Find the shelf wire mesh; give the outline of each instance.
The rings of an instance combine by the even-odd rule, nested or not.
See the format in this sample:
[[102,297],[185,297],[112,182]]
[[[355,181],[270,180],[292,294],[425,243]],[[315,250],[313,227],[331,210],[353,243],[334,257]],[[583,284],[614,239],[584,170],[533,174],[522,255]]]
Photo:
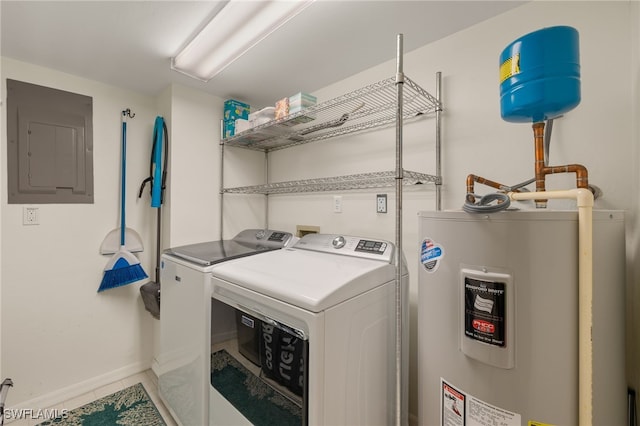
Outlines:
[[[396,107],[397,99],[395,78],[392,77],[305,109],[289,116],[260,125],[223,140],[225,145],[261,151],[272,151],[344,135],[368,130],[393,124],[396,120]],[[438,100],[409,79],[405,77],[403,107],[405,122],[434,112],[440,108]]]
[[[361,132],[395,124],[397,109],[397,94],[395,76],[381,81],[308,108],[284,118],[266,123],[223,140],[224,145],[268,152],[339,136]],[[385,171],[324,178],[310,179],[222,189],[222,193],[251,194],[276,194],[382,188],[390,188],[395,186],[396,180],[395,171]],[[440,111],[441,105],[437,99],[405,76],[403,90],[403,121],[408,121]],[[403,185],[418,185],[428,183],[441,184],[441,177],[404,170],[403,175]]]

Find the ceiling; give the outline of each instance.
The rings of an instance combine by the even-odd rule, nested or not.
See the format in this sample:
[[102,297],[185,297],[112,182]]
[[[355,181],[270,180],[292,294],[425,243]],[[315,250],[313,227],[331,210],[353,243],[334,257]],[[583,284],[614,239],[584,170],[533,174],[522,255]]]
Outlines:
[[503,0],[442,1],[420,0],[406,1],[318,0],[206,84],[170,70],[170,59],[221,4],[216,1],[20,1],[0,0],[1,55],[149,95],[157,95],[172,83],[193,87],[225,99],[232,98],[243,100],[260,107],[273,104],[276,100],[300,91],[311,92],[393,58],[396,54],[396,34],[404,33],[404,51],[408,52],[506,11],[523,3]]

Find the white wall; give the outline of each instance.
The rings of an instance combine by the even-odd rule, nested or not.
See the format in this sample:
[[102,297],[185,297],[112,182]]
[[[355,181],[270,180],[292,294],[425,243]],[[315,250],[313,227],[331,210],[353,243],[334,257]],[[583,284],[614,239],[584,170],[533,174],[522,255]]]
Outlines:
[[[148,175],[155,102],[152,98],[73,76],[2,57],[2,93],[6,94],[6,77],[90,96],[93,100],[93,141],[95,202],[91,204],[39,204],[40,225],[22,226],[22,205],[7,204],[5,172],[0,179],[2,198],[2,264],[1,278],[2,304],[0,308],[2,335],[1,371],[4,375],[13,379],[15,385],[9,393],[8,403],[15,407],[28,401],[28,408],[35,408],[83,392],[149,367],[152,356],[152,317],[144,311],[138,288],[144,281],[97,294],[109,256],[99,255],[100,244],[109,231],[119,226],[121,111],[129,107],[136,115],[127,126],[127,159],[126,224],[143,236],[145,251],[140,255],[146,273],[153,273],[152,263],[154,240],[150,239],[155,226],[155,219],[147,197],[138,201],[137,194],[142,179]],[[6,170],[6,132],[2,130],[2,170]],[[2,114],[3,130],[6,126],[6,99],[3,95]]]
[[[225,100],[181,86],[172,86],[170,90],[171,94],[171,123],[169,131],[171,135],[171,156],[167,183],[168,238],[166,247],[172,247],[204,241],[220,239],[220,144],[220,122],[223,112],[222,105]],[[250,227],[261,227],[264,213],[264,204],[261,199],[250,203],[244,198],[235,210],[234,202],[231,198],[225,205],[225,209],[228,213],[224,225],[224,238],[230,238],[240,230]],[[247,176],[264,176],[262,157],[253,152],[230,153],[224,165],[226,172],[227,185],[242,185]]]
[[[2,80],[2,76],[3,62],[0,57],[0,110],[3,114],[0,118],[0,133],[6,134],[6,117],[4,104],[5,102],[5,98],[6,86]],[[0,310],[2,305],[2,246],[0,243]],[[2,331],[3,327],[2,316],[0,313],[0,357],[3,349],[2,338]],[[5,158],[7,154],[0,148],[0,164],[4,165],[6,162]],[[5,377],[3,373],[2,363],[0,360],[0,380],[4,380]],[[0,208],[0,225],[2,222],[2,208]],[[2,241],[2,226],[0,226],[0,241]],[[2,189],[0,189],[0,195],[3,194]],[[0,20],[1,18],[1,12],[2,8],[0,8]],[[1,33],[0,31],[0,46],[1,44]]]
[[[627,326],[627,368],[629,384],[638,392],[640,388],[640,268],[640,250],[638,250],[640,243],[640,195],[638,189],[640,185],[640,169],[638,165],[640,157],[640,150],[638,142],[640,141],[640,125],[638,119],[631,119],[632,142],[629,154],[633,161],[632,179],[627,187],[630,191],[632,210],[628,213],[627,230]],[[638,117],[640,110],[640,3],[632,2],[629,19],[632,23],[631,77],[629,83],[629,91],[631,98],[631,117]]]
[[194,90],[178,86],[171,86],[171,122],[169,127],[171,155],[167,180],[167,207],[169,217],[167,221],[169,229],[167,237],[169,246],[176,246],[218,238],[219,223],[213,218],[218,216],[217,194],[219,189],[218,159],[216,160],[219,147],[219,121],[222,115],[220,99]]
[[[156,98],[145,96],[7,58],[1,58],[3,94],[6,78],[15,79],[90,96],[93,100],[95,203],[88,205],[39,205],[40,226],[22,226],[22,205],[7,205],[5,174],[0,182],[2,194],[2,256],[0,317],[2,345],[0,372],[16,384],[9,394],[8,404],[30,408],[47,406],[150,367],[158,351],[159,325],[145,310],[138,290],[147,280],[96,294],[104,268],[110,257],[99,255],[100,244],[108,232],[119,226],[121,111],[129,107],[136,115],[127,125],[127,226],[141,234],[146,250],[138,255],[150,280],[155,280],[157,210],[150,208],[148,190],[140,200],[136,197],[142,180],[148,176],[152,131],[156,115],[163,115],[167,121],[171,155],[168,170],[166,198],[162,213],[162,248],[215,239],[220,237],[220,156],[219,133],[223,99],[180,86],[169,87]],[[225,238],[247,227],[263,227],[265,202],[258,200],[242,200],[236,213],[233,199],[225,204],[225,210],[232,213],[225,223]],[[233,172],[258,158],[256,172],[242,173],[234,185],[243,185],[243,176],[264,175],[263,161],[254,152],[231,154],[226,167]],[[2,166],[6,169],[6,132],[2,132]],[[5,99],[3,95],[2,124],[6,126]]]
[[[435,73],[441,70],[443,77],[443,160],[444,186],[443,209],[460,209],[464,200],[466,175],[472,173],[510,185],[527,180],[534,175],[533,133],[530,125],[507,123],[500,119],[498,71],[500,52],[520,35],[548,26],[569,24],[580,32],[582,101],[578,107],[554,122],[550,162],[553,166],[580,162],[588,168],[590,181],[602,189],[605,195],[596,201],[595,207],[601,209],[620,209],[626,212],[630,253],[636,253],[637,231],[638,154],[636,146],[638,139],[633,112],[637,105],[637,97],[630,97],[630,88],[637,78],[638,64],[630,59],[637,54],[638,15],[632,2],[533,2],[405,55],[405,74],[433,94]],[[273,153],[271,167],[273,180],[300,179],[316,175],[325,176],[354,173],[364,170],[393,170],[394,134],[391,130],[308,145]],[[375,214],[375,194],[344,193],[342,214],[332,213],[332,194],[297,196],[271,196],[270,201],[270,225],[276,229],[294,230],[297,223],[319,225],[322,232],[346,233],[394,239],[392,216]],[[412,276],[412,344],[410,413],[417,414],[415,342],[418,238],[416,212],[435,208],[432,188],[425,191],[405,193],[404,212],[404,249]],[[405,169],[433,172],[433,120],[405,126]],[[395,75],[395,61],[390,61],[314,93],[321,101]],[[639,389],[636,341],[640,336],[630,323],[629,342],[629,382]],[[630,320],[637,324],[637,289],[635,263],[630,260],[629,294],[635,296],[630,302]],[[547,177],[547,190],[575,187],[575,175]],[[573,208],[574,202],[556,200],[549,203],[549,208]],[[475,191],[484,194],[494,191],[479,184]],[[380,46],[393,52],[395,46],[390,40],[389,46]],[[520,208],[532,208],[530,204],[518,203]]]
[[[94,147],[96,202],[92,205],[41,205],[41,226],[21,226],[22,206],[7,204],[3,195],[1,212],[2,254],[0,323],[2,340],[0,372],[17,382],[8,401],[13,404],[50,397],[55,390],[77,391],[86,384],[151,364],[158,324],[145,312],[135,284],[100,294],[95,293],[108,258],[98,255],[98,246],[108,231],[117,226],[119,141],[119,112],[128,106],[138,114],[129,126],[127,224],[142,234],[147,247],[141,257],[144,268],[152,276],[155,260],[155,216],[146,199],[138,201],[134,195],[147,170],[153,119],[161,112],[168,120],[172,154],[167,203],[164,207],[164,247],[213,239],[219,237],[219,123],[223,100],[181,87],[170,87],[155,100],[122,90],[4,58],[2,62],[2,85],[7,77],[94,96]],[[628,281],[628,373],[630,384],[640,390],[637,342],[640,338],[638,299],[638,218],[640,178],[638,169],[638,128],[633,119],[638,110],[638,8],[634,2],[534,2],[405,55],[405,74],[432,93],[436,71],[442,71],[444,100],[443,135],[444,209],[459,209],[463,202],[466,174],[473,173],[511,185],[533,176],[533,140],[530,125],[506,123],[500,119],[498,96],[498,57],[503,48],[524,33],[555,24],[575,26],[581,34],[582,104],[555,123],[551,152],[551,164],[581,163],[589,167],[590,181],[604,190],[604,197],[596,201],[596,208],[622,209],[627,213]],[[332,213],[332,194],[270,196],[269,206],[270,227],[294,232],[297,224],[321,226],[321,231],[394,239],[393,193],[389,191],[343,193],[343,213]],[[270,158],[270,180],[275,181],[394,169],[394,130],[387,130],[312,144],[273,153]],[[434,190],[404,192],[404,249],[412,276],[412,339],[416,336],[417,212],[434,208]],[[433,173],[433,120],[427,119],[405,126],[405,169]],[[223,233],[229,238],[241,229],[264,225],[263,198],[225,195]],[[225,179],[227,187],[261,183],[265,172],[262,154],[229,148],[225,156]],[[395,61],[388,62],[315,92],[321,101],[395,75]],[[389,193],[389,215],[375,214],[375,192]],[[574,186],[573,176],[548,178],[548,189]],[[417,413],[416,380],[412,380],[410,412]],[[1,156],[5,168],[6,136],[3,130]],[[395,53],[395,39],[382,47]],[[412,370],[416,368],[415,347],[412,343]],[[571,208],[571,203],[560,202],[554,207]],[[490,193],[491,189],[478,187],[478,192]],[[7,187],[3,174],[0,191]],[[7,115],[2,104],[2,124]]]

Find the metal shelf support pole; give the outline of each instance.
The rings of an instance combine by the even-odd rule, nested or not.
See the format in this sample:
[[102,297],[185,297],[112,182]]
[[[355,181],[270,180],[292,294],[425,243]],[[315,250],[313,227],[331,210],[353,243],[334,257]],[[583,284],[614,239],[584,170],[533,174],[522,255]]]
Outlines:
[[403,287],[402,282],[403,261],[402,250],[402,224],[403,220],[402,211],[403,167],[402,161],[403,157],[402,147],[403,143],[403,95],[404,85],[403,62],[403,34],[397,34],[397,61],[396,84],[397,95],[396,118],[396,227],[395,242],[396,246],[395,261],[396,272],[395,283],[395,329],[396,333],[395,346],[395,419],[394,424],[400,426],[408,422],[407,402],[407,396],[404,388],[407,384],[404,372],[406,365],[403,333],[406,326],[404,319],[405,312]]
[[441,158],[441,114],[442,110],[441,89],[441,72],[436,72],[436,98],[438,103],[435,110],[436,130],[435,140],[436,162],[436,174],[437,180],[435,184],[436,194],[436,210],[441,211],[441,199],[442,181]]
[[219,239],[222,240],[223,238],[223,207],[224,187],[225,189],[224,182],[224,142],[223,138],[224,134],[224,124],[222,119],[220,122],[220,168],[219,166],[220,174],[220,180],[219,203]]
[[[269,175],[269,151],[265,151],[264,156],[264,180],[268,185],[270,182]],[[269,229],[269,195],[267,192],[264,197],[265,208],[264,217],[265,217],[264,228],[265,230]]]

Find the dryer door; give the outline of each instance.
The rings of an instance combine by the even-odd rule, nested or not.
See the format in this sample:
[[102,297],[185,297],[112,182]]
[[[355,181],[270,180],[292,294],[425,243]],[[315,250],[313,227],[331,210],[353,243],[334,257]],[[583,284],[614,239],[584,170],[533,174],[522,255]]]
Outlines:
[[308,361],[309,340],[307,334],[301,330],[254,311],[227,298],[222,302],[214,292],[212,300],[210,398],[209,412],[211,425],[252,424],[307,425]]

